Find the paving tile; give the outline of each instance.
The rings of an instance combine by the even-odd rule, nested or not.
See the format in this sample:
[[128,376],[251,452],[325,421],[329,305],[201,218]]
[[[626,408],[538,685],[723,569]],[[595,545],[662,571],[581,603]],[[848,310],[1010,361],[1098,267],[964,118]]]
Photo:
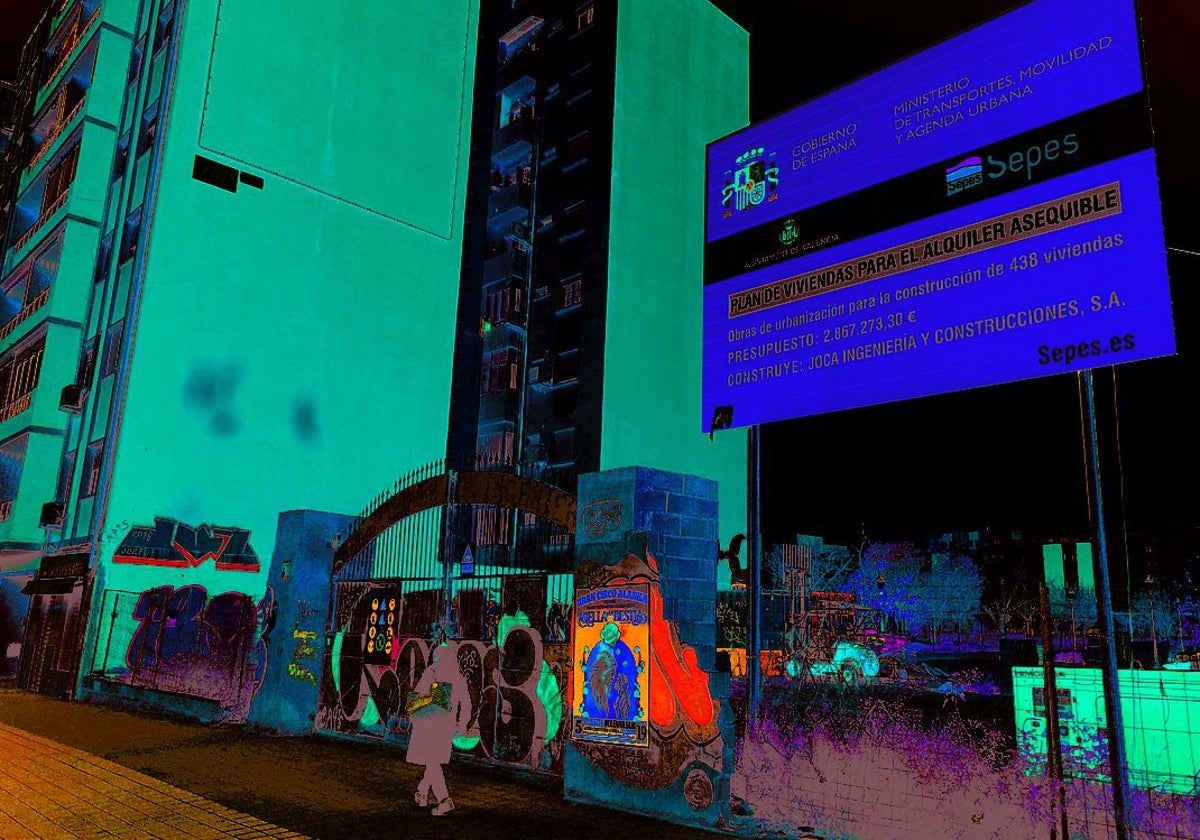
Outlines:
[[8,840],[56,840],[60,838],[156,838],[160,840],[219,840],[236,837],[302,837],[123,766],[4,724],[0,726],[0,794],[0,836]]

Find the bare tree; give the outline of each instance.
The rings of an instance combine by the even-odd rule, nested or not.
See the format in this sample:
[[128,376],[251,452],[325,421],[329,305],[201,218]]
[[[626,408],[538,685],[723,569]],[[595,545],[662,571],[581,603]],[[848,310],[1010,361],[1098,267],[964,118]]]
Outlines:
[[991,600],[981,604],[981,612],[990,619],[1001,638],[1007,634],[1009,625],[1033,607],[1033,600],[1021,584],[1009,585],[1005,579],[1001,577]]

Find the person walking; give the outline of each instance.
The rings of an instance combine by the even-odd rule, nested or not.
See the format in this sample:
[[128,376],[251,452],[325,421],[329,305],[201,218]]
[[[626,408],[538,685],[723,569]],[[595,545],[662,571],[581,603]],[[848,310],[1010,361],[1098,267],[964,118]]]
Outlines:
[[443,643],[432,648],[430,660],[408,703],[412,729],[406,757],[407,763],[424,766],[424,771],[416,788],[415,801],[420,808],[428,807],[431,792],[436,802],[431,812],[435,816],[447,815],[455,806],[449,794],[444,774],[444,766],[449,762],[453,736],[465,727],[468,715],[466,690],[460,678],[457,662],[449,645]]

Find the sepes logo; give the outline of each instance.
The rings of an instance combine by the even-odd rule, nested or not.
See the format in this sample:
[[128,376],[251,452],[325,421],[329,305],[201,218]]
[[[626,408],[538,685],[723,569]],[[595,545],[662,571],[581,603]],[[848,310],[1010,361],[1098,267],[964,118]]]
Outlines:
[[725,209],[724,217],[732,216],[735,210],[744,211],[778,198],[779,169],[774,160],[775,152],[765,154],[763,146],[746,150],[736,158],[734,167],[726,171],[722,195],[722,204]]
[[954,195],[970,188],[978,186],[983,183],[982,159],[978,156],[972,156],[964,159],[960,162],[946,168],[946,187],[948,196]]
[[795,219],[789,218],[784,222],[782,230],[778,237],[779,241],[785,246],[790,246],[799,238],[800,234],[799,228],[796,224]]
[[1080,148],[1079,136],[1073,132],[1060,137],[1028,143],[1021,147],[995,154],[987,153],[985,159],[979,155],[970,156],[946,168],[946,188],[949,197],[982,184],[986,179],[993,180],[1015,175],[1029,182],[1035,178],[1035,170],[1045,173],[1046,167],[1077,154]]

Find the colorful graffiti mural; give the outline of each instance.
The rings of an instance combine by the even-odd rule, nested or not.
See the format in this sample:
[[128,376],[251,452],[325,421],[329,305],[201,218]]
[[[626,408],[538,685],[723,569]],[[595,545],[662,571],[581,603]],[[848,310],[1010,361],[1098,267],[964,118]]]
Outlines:
[[626,745],[596,743],[572,734],[572,746],[590,762],[616,780],[632,788],[654,790],[666,788],[683,778],[686,800],[695,811],[705,808],[715,800],[714,779],[724,773],[723,758],[724,745],[717,722],[722,705],[710,693],[709,674],[700,668],[695,648],[682,644],[676,623],[665,619],[657,561],[649,554],[644,558],[628,553],[617,566],[601,566],[586,560],[577,573],[578,585],[594,592],[607,590],[647,591],[649,608],[648,687],[649,750],[631,749]]
[[[447,642],[469,696],[470,717],[465,734],[454,737],[454,749],[503,765],[514,765],[545,773],[561,774],[570,676],[568,645],[546,642],[523,613],[499,618],[496,641],[460,640]],[[395,638],[388,664],[373,664],[366,654],[371,595],[364,591],[344,628],[332,634],[326,651],[316,723],[316,730],[404,739],[410,728],[404,709],[429,660],[433,641],[403,634]]]
[[270,588],[257,603],[246,592],[226,591],[210,598],[205,588],[199,585],[174,586],[162,585],[139,593],[105,592],[105,614],[110,619],[107,634],[103,639],[103,656],[97,659],[96,672],[108,681],[217,701],[227,718],[243,720],[265,672],[270,617],[274,612],[274,596]]
[[243,529],[203,525],[193,528],[173,519],[156,517],[154,526],[133,526],[114,551],[113,563],[190,568],[211,560],[218,571],[259,571],[260,567],[258,556],[249,544],[250,531]]

